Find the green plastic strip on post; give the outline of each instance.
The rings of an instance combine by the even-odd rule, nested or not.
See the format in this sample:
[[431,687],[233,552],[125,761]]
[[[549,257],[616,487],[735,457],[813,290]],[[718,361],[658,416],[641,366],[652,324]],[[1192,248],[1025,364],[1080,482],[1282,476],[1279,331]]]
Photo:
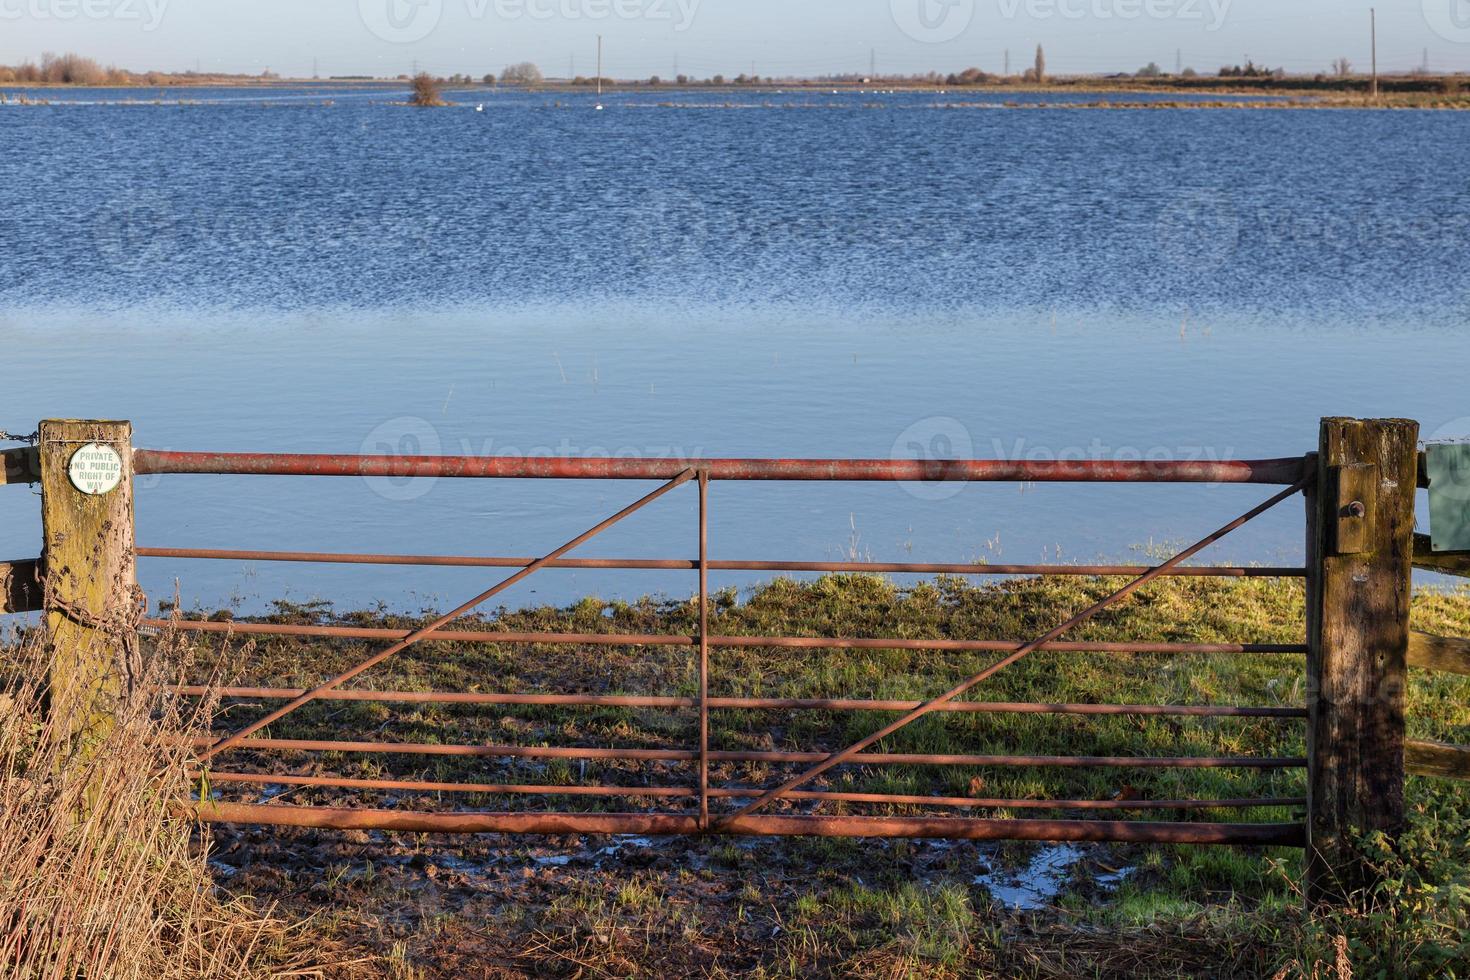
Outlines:
[[1429,478],[1430,524],[1432,551],[1437,552],[1451,552],[1470,551],[1470,442],[1432,443],[1426,445],[1426,466]]

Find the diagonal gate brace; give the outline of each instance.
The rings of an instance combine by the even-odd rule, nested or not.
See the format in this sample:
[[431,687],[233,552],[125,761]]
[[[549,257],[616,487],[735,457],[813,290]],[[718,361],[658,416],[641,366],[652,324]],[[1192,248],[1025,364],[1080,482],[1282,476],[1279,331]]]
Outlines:
[[819,763],[764,794],[740,810],[717,819],[714,826],[717,831],[726,831],[731,823],[752,814],[832,768],[849,760],[880,740],[893,734],[958,697],[1116,603],[1124,599],[1149,582],[1163,575],[1246,523],[1304,489],[1312,478],[1306,477],[1143,575],[1034,640],[1022,645],[1006,657],[946,692],[916,708],[872,734],[829,756]]
[[206,761],[222,752],[238,745],[254,733],[361,674],[406,648],[428,637],[450,622],[549,564],[596,535],[652,502],[671,490],[693,479],[697,471],[691,467],[647,495],[453,610],[339,675],[308,691],[260,719],[218,741],[198,756],[198,761]]

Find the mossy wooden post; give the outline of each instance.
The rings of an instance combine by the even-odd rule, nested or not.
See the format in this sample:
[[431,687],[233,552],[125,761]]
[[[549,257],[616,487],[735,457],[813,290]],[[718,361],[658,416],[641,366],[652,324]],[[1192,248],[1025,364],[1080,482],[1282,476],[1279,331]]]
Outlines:
[[1321,423],[1316,486],[1308,496],[1308,809],[1307,898],[1312,905],[1340,904],[1373,880],[1352,838],[1375,831],[1396,834],[1404,820],[1404,693],[1408,645],[1418,426],[1413,421],[1328,418]]
[[128,680],[136,649],[137,592],[135,570],[130,423],[113,421],[49,420],[40,423],[38,444],[43,526],[43,599],[50,643],[51,683],[50,709],[60,732],[76,740],[78,750],[84,753],[110,732],[118,698]]

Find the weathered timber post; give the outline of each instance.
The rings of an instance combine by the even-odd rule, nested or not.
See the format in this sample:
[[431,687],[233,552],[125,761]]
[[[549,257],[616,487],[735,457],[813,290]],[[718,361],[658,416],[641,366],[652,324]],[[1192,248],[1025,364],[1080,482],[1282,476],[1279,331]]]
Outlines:
[[1316,485],[1307,495],[1308,743],[1308,842],[1306,892],[1310,905],[1339,904],[1373,881],[1371,873],[1354,845],[1353,837],[1378,830],[1395,835],[1404,819],[1404,693],[1409,632],[1418,424],[1412,421],[1329,418],[1321,422]]
[[50,709],[58,730],[76,740],[76,749],[84,754],[111,731],[117,701],[136,670],[136,623],[141,611],[135,573],[130,422],[49,420],[40,423],[38,444],[43,526],[43,597],[50,647]]

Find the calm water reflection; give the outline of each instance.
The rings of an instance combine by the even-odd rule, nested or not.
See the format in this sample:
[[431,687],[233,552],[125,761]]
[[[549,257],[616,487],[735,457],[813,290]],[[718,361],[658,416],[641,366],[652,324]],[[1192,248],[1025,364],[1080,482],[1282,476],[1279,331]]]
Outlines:
[[[1426,365],[1470,362],[1464,261],[1470,182],[1458,158],[1470,121],[1454,113],[938,109],[935,95],[806,97],[810,107],[678,108],[627,96],[596,115],[576,100],[495,94],[485,110],[406,111],[369,95],[311,91],[263,105],[256,93],[213,93],[207,106],[85,105],[0,108],[0,331],[7,370],[6,429],[52,414],[131,417],[140,443],[159,448],[370,451],[417,442],[425,451],[860,456],[967,450],[975,455],[1278,455],[1309,449],[1321,414],[1408,414],[1438,432],[1470,432],[1470,408],[1451,386],[1424,384]],[[1209,530],[1265,495],[1260,488],[969,487],[941,500],[890,486],[821,487],[717,485],[712,540],[715,556],[1009,561],[1118,559]],[[644,486],[442,482],[420,489],[337,480],[174,478],[148,481],[139,494],[140,538],[145,544],[539,554],[637,496]],[[437,604],[475,592],[492,572],[146,562],[145,587],[211,603],[322,595],[350,603]],[[610,532],[588,555],[692,555],[692,490]],[[507,602],[690,589],[691,575],[554,571],[527,581]],[[1217,556],[1274,563],[1299,555],[1299,512],[1291,506],[1239,533]],[[37,551],[36,501],[18,490],[0,496],[0,545],[8,558]]]

